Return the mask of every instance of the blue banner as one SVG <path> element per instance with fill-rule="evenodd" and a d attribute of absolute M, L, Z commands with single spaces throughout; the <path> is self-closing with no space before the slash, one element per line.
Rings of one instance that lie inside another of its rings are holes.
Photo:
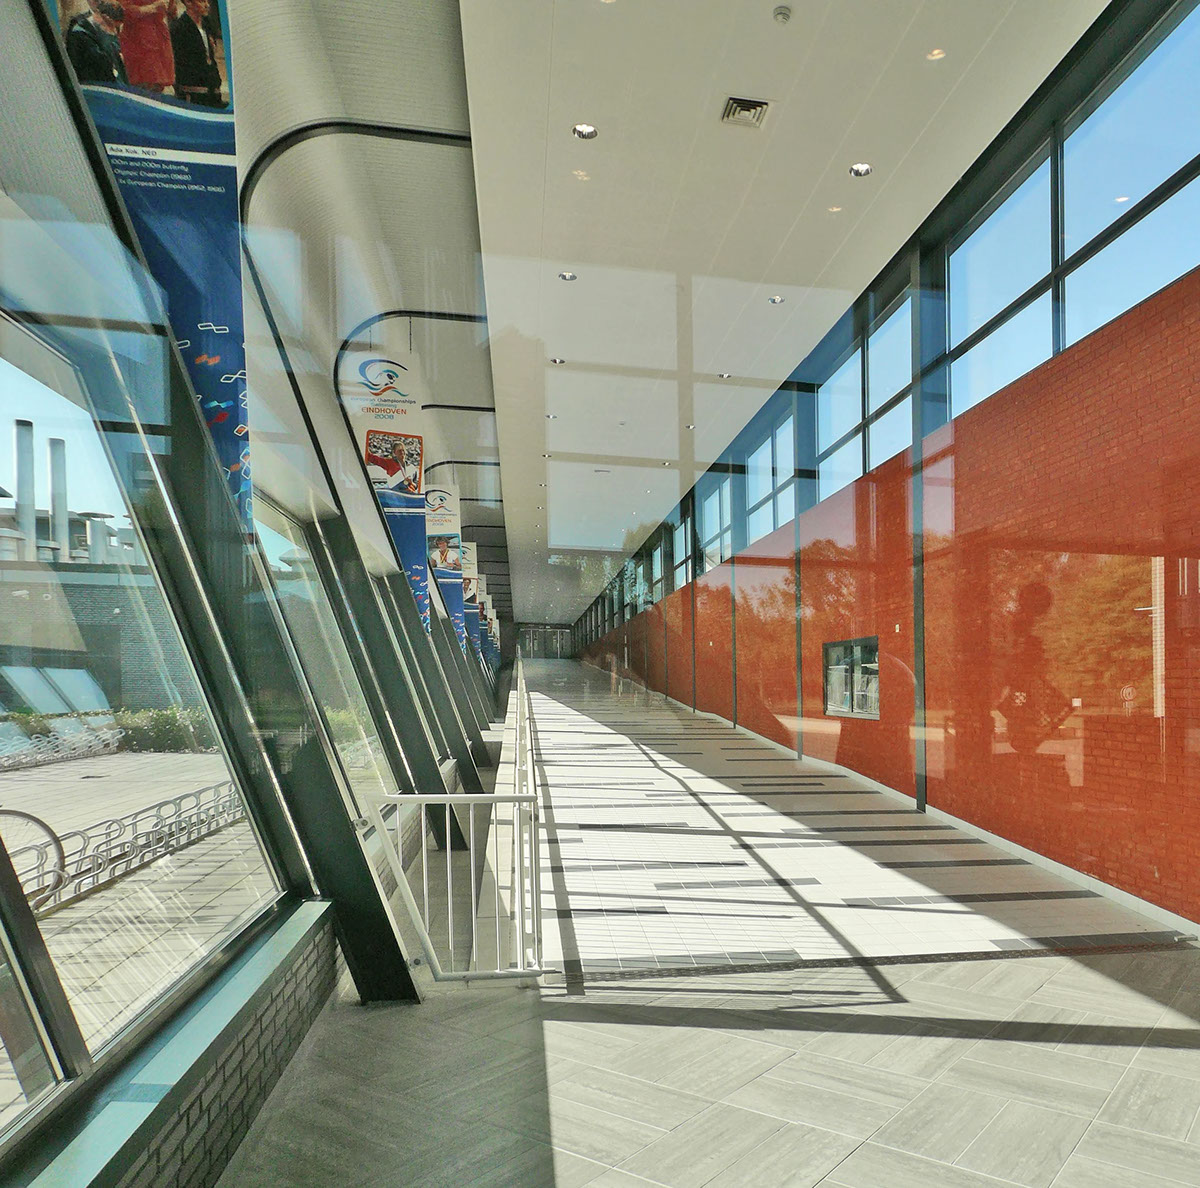
<path fill-rule="evenodd" d="M 115 0 L 49 0 L 51 11 L 58 13 L 67 49 L 153 277 L 163 291 L 172 332 L 178 344 L 245 528 L 251 530 L 251 486 L 240 258 L 240 232 L 232 93 L 228 63 L 228 29 L 213 0 L 167 0 L 123 6 Z"/>
<path fill-rule="evenodd" d="M 376 496 L 383 509 L 390 535 L 411 588 L 424 626 L 429 631 L 428 568 L 426 562 L 425 501 L 423 494 L 401 493 L 376 487 Z"/>
<path fill-rule="evenodd" d="M 466 651 L 466 628 L 464 620 L 464 608 L 462 578 L 461 571 L 437 568 L 434 572 L 447 611 L 454 626 L 461 647 Z"/>

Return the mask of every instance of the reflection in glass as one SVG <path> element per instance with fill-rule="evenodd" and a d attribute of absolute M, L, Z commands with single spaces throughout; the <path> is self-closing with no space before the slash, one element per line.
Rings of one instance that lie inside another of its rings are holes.
<path fill-rule="evenodd" d="M 1068 275 L 1065 286 L 1066 328 L 1067 344 L 1073 343 L 1180 277 L 1200 262 L 1200 181 L 1193 181 Z"/>
<path fill-rule="evenodd" d="M 862 393 L 861 352 L 856 350 L 825 384 L 818 389 L 818 448 L 823 451 L 855 427 L 862 420 Z"/>
<path fill-rule="evenodd" d="M 949 257 L 949 307 L 951 347 L 956 346 L 1049 272 L 1051 264 L 1050 169 L 1048 158 L 1022 183 L 998 207 Z"/>
<path fill-rule="evenodd" d="M 869 466 L 873 468 L 909 447 L 912 442 L 912 410 L 911 397 L 906 397 L 903 401 L 869 425 L 868 433 Z"/>
<path fill-rule="evenodd" d="M 322 708 L 331 738 L 340 758 L 353 795 L 377 795 L 397 790 L 357 675 L 335 617 L 329 595 L 321 581 L 301 528 L 260 498 L 255 501 L 255 526 L 268 563 L 279 604 L 312 691 Z M 351 807 L 361 816 L 361 801 Z"/>
<path fill-rule="evenodd" d="M 14 971 L 6 943 L 0 946 L 0 1130 L 6 1127 L 59 1082 L 38 1032 L 29 1004 Z M 4 814 L 0 811 L 0 827 Z"/>
<path fill-rule="evenodd" d="M 11 447 L 0 450 L 0 804 L 0 830 L 81 1028 L 93 1050 L 113 1036 L 278 894 L 153 568 L 149 566 L 137 522 L 74 370 L 37 340 L 0 320 L 0 349 L 23 360 L 22 368 L 0 357 L 0 409 Z M 141 439 L 127 433 L 121 439 L 127 468 Z"/>
<path fill-rule="evenodd" d="M 818 468 L 818 478 L 819 498 L 823 500 L 863 476 L 863 467 L 861 434 L 855 434 L 848 442 L 819 463 Z"/>
<path fill-rule="evenodd" d="M 824 644 L 824 663 L 825 713 L 834 715 L 878 718 L 880 709 L 879 688 L 879 658 L 878 637 Z"/>
<path fill-rule="evenodd" d="M 1200 127 L 1193 115 L 1200 107 L 1200 11 L 1195 9 L 1065 141 L 1063 178 L 1064 218 L 1067 255 L 1078 249 L 1200 152 Z"/>
<path fill-rule="evenodd" d="M 1049 358 L 1052 350 L 1051 297 L 1048 293 L 1035 300 L 951 364 L 950 377 L 952 415 L 957 416 L 1002 388 Z"/>
<path fill-rule="evenodd" d="M 871 335 L 868 342 L 868 376 L 869 412 L 874 412 L 912 381 L 912 329 L 911 300 L 906 296 L 897 309 Z"/>

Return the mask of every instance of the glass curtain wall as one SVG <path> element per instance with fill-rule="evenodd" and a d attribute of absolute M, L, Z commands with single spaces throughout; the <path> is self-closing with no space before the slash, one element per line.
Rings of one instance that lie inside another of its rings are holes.
<path fill-rule="evenodd" d="M 928 433 L 946 418 L 965 414 L 995 393 L 1200 265 L 1200 126 L 1188 116 L 1200 102 L 1200 6 L 1189 0 L 1173 9 L 1117 67 L 1063 117 L 1049 120 L 1041 141 L 1011 175 L 937 239 L 920 233 L 794 373 L 817 388 L 813 421 L 818 500 L 826 499 L 913 444 L 913 379 L 926 387 L 921 431 Z M 746 498 L 740 507 L 722 460 L 695 487 L 704 569 L 729 559 L 735 534 L 751 542 L 805 509 L 805 500 L 792 496 L 776 502 L 781 456 L 786 464 L 787 442 L 761 434 L 745 443 Z M 674 590 L 691 581 L 686 513 L 690 495 L 667 521 L 674 538 Z M 763 410 L 784 417 L 792 393 L 780 390 Z M 912 290 L 895 282 L 916 272 L 924 277 L 920 308 Z M 796 441 L 803 441 L 810 427 L 798 424 Z M 793 462 L 802 469 L 811 463 L 798 452 Z"/>

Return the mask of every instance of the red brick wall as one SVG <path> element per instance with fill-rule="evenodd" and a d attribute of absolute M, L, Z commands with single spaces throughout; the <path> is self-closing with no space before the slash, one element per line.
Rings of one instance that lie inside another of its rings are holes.
<path fill-rule="evenodd" d="M 928 803 L 1194 920 L 1200 917 L 1200 279 L 1198 270 L 949 423 L 923 442 L 924 647 Z M 909 456 L 903 454 L 800 516 L 802 748 L 912 794 L 914 781 L 912 491 Z M 760 610 L 763 600 L 789 590 L 789 527 L 696 582 L 696 707 L 733 717 L 733 653 L 736 638 L 738 720 L 752 730 L 790 744 L 786 702 L 794 698 L 795 624 L 786 613 Z M 823 712 L 822 643 L 878 634 L 881 652 L 881 720 L 834 719 Z M 667 684 L 673 698 L 691 704 L 694 591 L 689 587 L 664 600 Z M 605 641 L 587 651 L 603 664 Z"/>

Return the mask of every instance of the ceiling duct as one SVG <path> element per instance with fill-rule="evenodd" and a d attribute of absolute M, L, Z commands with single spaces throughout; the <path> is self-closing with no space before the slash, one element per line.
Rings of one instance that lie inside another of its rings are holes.
<path fill-rule="evenodd" d="M 721 119 L 722 122 L 730 125 L 754 128 L 761 128 L 769 106 L 768 101 L 734 97 L 729 97 L 726 101 Z"/>

